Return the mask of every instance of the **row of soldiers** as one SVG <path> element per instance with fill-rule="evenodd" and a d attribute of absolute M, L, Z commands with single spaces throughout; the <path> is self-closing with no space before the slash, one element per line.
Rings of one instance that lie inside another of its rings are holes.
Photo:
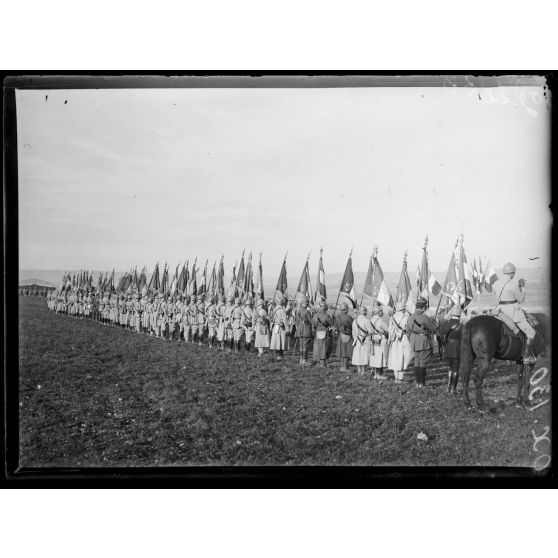
<path fill-rule="evenodd" d="M 335 345 L 335 355 L 340 359 L 341 371 L 347 371 L 350 363 L 356 366 L 360 376 L 370 367 L 375 379 L 386 380 L 386 369 L 393 370 L 396 384 L 404 382 L 404 373 L 414 359 L 415 379 L 418 387 L 425 386 L 426 368 L 433 349 L 432 336 L 438 329 L 438 324 L 424 313 L 427 301 L 418 299 L 416 312 L 410 316 L 401 302 L 396 305 L 394 314 L 376 303 L 370 312 L 362 305 L 354 317 L 349 314 L 349 306 L 344 302 L 333 314 L 324 300 L 312 306 L 306 297 L 301 298 L 296 305 L 284 297 L 278 301 L 257 299 L 255 306 L 250 295 L 245 300 L 208 294 L 188 296 L 155 294 L 96 293 L 86 290 L 54 291 L 47 296 L 48 308 L 53 311 L 171 340 L 180 340 L 239 353 L 242 348 L 249 353 L 254 346 L 260 358 L 266 349 L 274 351 L 277 360 L 282 360 L 285 351 L 299 349 L 301 366 L 308 366 L 310 349 L 314 361 L 325 367 Z M 451 317 L 459 319 L 459 312 L 454 311 Z"/>

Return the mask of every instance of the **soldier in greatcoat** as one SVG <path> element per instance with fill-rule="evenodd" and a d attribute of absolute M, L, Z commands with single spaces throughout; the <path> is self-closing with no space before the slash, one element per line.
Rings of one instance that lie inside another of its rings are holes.
<path fill-rule="evenodd" d="M 328 305 L 325 300 L 321 300 L 317 310 L 312 319 L 315 333 L 313 352 L 313 358 L 315 361 L 319 361 L 320 365 L 325 367 L 327 359 L 327 336 L 330 329 L 333 325 L 333 321 L 330 315 L 327 313 Z"/>
<path fill-rule="evenodd" d="M 353 321 L 352 329 L 353 347 L 352 364 L 357 366 L 358 374 L 362 376 L 366 367 L 369 363 L 370 357 L 370 338 L 372 333 L 372 329 L 370 321 L 367 316 L 368 310 L 363 304 L 359 309 L 357 316 Z"/>
<path fill-rule="evenodd" d="M 254 313 L 252 300 L 249 295 L 244 303 L 242 320 L 242 324 L 245 343 L 245 352 L 251 353 L 250 352 L 254 337 Z"/>
<path fill-rule="evenodd" d="M 372 329 L 371 342 L 371 352 L 369 365 L 374 374 L 374 379 L 381 380 L 388 379 L 383 373 L 383 369 L 387 367 L 388 353 L 388 340 L 389 330 L 388 325 L 383 319 L 383 310 L 381 306 L 377 305 L 373 310 L 370 319 Z"/>
<path fill-rule="evenodd" d="M 343 302 L 340 307 L 340 311 L 335 320 L 335 328 L 338 334 L 336 354 L 340 359 L 341 364 L 340 371 L 344 372 L 348 370 L 348 361 L 352 358 L 353 348 L 353 341 L 352 332 L 353 318 L 348 313 L 348 306 L 346 302 Z"/>
<path fill-rule="evenodd" d="M 285 307 L 287 302 L 286 298 L 282 297 L 275 308 L 274 308 L 271 320 L 272 326 L 272 332 L 271 336 L 270 349 L 276 351 L 277 356 L 275 360 L 280 361 L 283 357 L 283 353 L 286 348 L 286 339 L 288 323 L 288 318 Z"/>
<path fill-rule="evenodd" d="M 299 303 L 299 307 L 296 313 L 296 337 L 297 337 L 301 353 L 299 364 L 302 366 L 308 366 L 308 354 L 313 336 L 313 322 L 312 324 L 313 315 L 309 307 L 309 303 L 307 297 L 304 297 Z"/>
<path fill-rule="evenodd" d="M 268 314 L 265 308 L 264 300 L 260 298 L 257 302 L 256 309 L 254 314 L 255 318 L 255 346 L 258 350 L 258 357 L 262 356 L 265 348 L 269 348 L 270 344 L 269 329 L 269 321 Z"/>
<path fill-rule="evenodd" d="M 394 371 L 395 383 L 404 383 L 404 372 L 407 368 L 410 362 L 412 352 L 411 351 L 409 340 L 406 334 L 407 320 L 409 315 L 405 308 L 405 303 L 400 301 L 395 304 L 395 313 L 390 317 L 388 344 L 389 342 L 388 361 L 388 368 Z"/>

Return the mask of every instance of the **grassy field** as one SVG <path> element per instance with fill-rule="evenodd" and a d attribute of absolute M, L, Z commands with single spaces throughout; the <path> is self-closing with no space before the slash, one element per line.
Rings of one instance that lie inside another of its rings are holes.
<path fill-rule="evenodd" d="M 492 409 L 486 414 L 466 410 L 461 399 L 448 396 L 445 390 L 448 368 L 436 361 L 428 375 L 429 389 L 417 391 L 411 384 L 399 385 L 339 371 L 337 359 L 333 357 L 326 371 L 316 366 L 300 369 L 295 355 L 280 363 L 253 355 L 233 355 L 175 341 L 167 341 L 48 312 L 45 300 L 20 296 L 20 466 L 67 466 L 230 465 L 434 465 L 531 466 L 540 453 L 534 453 L 532 429 L 539 431 L 550 422 L 550 404 L 529 412 L 514 407 L 515 377 L 513 368 L 502 362 L 485 382 L 485 396 Z M 549 360 L 540 360 L 536 367 L 549 366 Z M 420 432 L 426 433 L 427 441 L 416 439 Z"/>

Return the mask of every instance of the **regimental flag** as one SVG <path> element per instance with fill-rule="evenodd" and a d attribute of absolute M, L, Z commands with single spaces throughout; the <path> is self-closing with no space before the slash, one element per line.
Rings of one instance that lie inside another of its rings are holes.
<path fill-rule="evenodd" d="M 242 297 L 244 293 L 245 266 L 244 259 L 244 250 L 243 250 L 239 267 L 236 279 L 237 294 L 238 292 Z"/>
<path fill-rule="evenodd" d="M 189 268 L 189 260 L 187 260 L 185 265 L 184 268 L 184 274 L 182 282 L 180 288 L 183 295 L 187 295 L 188 293 L 190 275 Z"/>
<path fill-rule="evenodd" d="M 159 264 L 157 263 L 154 270 L 153 274 L 151 276 L 150 281 L 148 285 L 148 292 L 152 294 L 153 293 L 159 291 L 160 286 L 159 273 Z"/>
<path fill-rule="evenodd" d="M 108 287 L 110 292 L 115 292 L 114 281 L 115 270 L 113 269 L 109 282 Z"/>
<path fill-rule="evenodd" d="M 420 266 L 417 266 L 417 273 L 416 277 L 415 288 L 412 289 L 410 293 L 406 304 L 406 308 L 409 313 L 414 313 L 419 295 L 422 296 L 420 292 L 421 270 Z"/>
<path fill-rule="evenodd" d="M 257 277 L 256 294 L 258 298 L 264 299 L 263 275 L 263 271 L 261 257 L 261 253 L 260 253 L 258 269 Z"/>
<path fill-rule="evenodd" d="M 197 270 L 196 268 L 197 258 L 196 258 L 193 264 L 191 274 L 189 280 L 187 294 L 191 296 L 196 295 L 197 291 Z"/>
<path fill-rule="evenodd" d="M 174 295 L 177 290 L 178 286 L 179 275 L 178 272 L 179 264 L 178 264 L 175 270 L 175 271 L 170 287 L 170 295 Z"/>
<path fill-rule="evenodd" d="M 180 294 L 184 294 L 185 290 L 186 267 L 186 264 L 183 264 L 183 266 L 179 275 L 177 282 L 177 290 Z"/>
<path fill-rule="evenodd" d="M 228 293 L 228 298 L 236 298 L 237 294 L 236 273 L 236 269 L 237 265 L 235 262 L 235 266 L 233 268 L 232 276 L 230 285 Z"/>
<path fill-rule="evenodd" d="M 89 272 L 88 282 L 88 286 L 89 290 L 92 290 L 93 288 L 93 273 L 91 269 Z"/>
<path fill-rule="evenodd" d="M 478 272 L 475 259 L 473 257 L 472 266 L 472 279 L 474 288 L 476 293 L 479 294 L 481 291 L 481 284 L 479 272 Z"/>
<path fill-rule="evenodd" d="M 217 277 L 217 294 L 223 296 L 224 298 L 225 294 L 224 271 L 224 268 L 223 255 L 220 261 L 220 263 L 218 272 Z"/>
<path fill-rule="evenodd" d="M 101 273 L 99 273 L 96 290 L 99 294 L 101 292 L 103 285 L 103 274 Z"/>
<path fill-rule="evenodd" d="M 284 296 L 288 297 L 288 292 L 287 294 L 288 286 L 287 282 L 286 259 L 286 254 L 282 264 L 282 265 L 278 280 L 274 297 L 274 299 L 279 300 Z"/>
<path fill-rule="evenodd" d="M 324 271 L 322 253 L 323 255 L 323 249 L 320 249 L 320 255 L 316 286 L 316 290 L 314 298 L 314 304 L 317 305 L 322 301 L 327 301 L 327 294 L 325 280 L 325 275 Z"/>
<path fill-rule="evenodd" d="M 128 274 L 128 272 L 125 272 L 123 276 L 120 279 L 117 284 L 116 291 L 120 293 L 121 292 L 125 289 L 125 285 L 127 280 Z"/>
<path fill-rule="evenodd" d="M 478 262 L 478 267 L 477 271 L 478 275 L 479 293 L 482 293 L 484 288 L 484 275 L 482 271 L 482 265 L 481 258 L 479 255 Z"/>
<path fill-rule="evenodd" d="M 197 291 L 197 294 L 200 295 L 205 294 L 207 291 L 207 266 L 208 260 L 206 260 L 206 264 L 205 264 L 200 285 Z"/>
<path fill-rule="evenodd" d="M 461 303 L 463 310 L 473 299 L 473 293 L 470 276 L 464 249 L 462 242 L 462 236 L 459 245 L 458 277 L 457 290 L 459 297 L 460 305 Z"/>
<path fill-rule="evenodd" d="M 168 291 L 169 287 L 169 280 L 167 263 L 165 263 L 165 265 L 163 275 L 161 280 L 160 291 L 161 293 L 166 295 Z"/>
<path fill-rule="evenodd" d="M 144 297 L 147 293 L 147 284 L 146 273 L 146 269 L 145 265 L 142 269 L 141 273 L 138 280 L 138 290 Z"/>
<path fill-rule="evenodd" d="M 353 308 L 357 307 L 355 292 L 354 287 L 354 276 L 352 266 L 352 251 L 351 251 L 341 283 L 340 288 L 340 295 L 343 294 L 351 304 Z"/>
<path fill-rule="evenodd" d="M 308 256 L 301 275 L 297 289 L 294 296 L 294 302 L 296 303 L 298 299 L 305 297 L 309 300 L 312 300 L 311 281 L 309 271 L 309 267 Z"/>
<path fill-rule="evenodd" d="M 442 287 L 431 272 L 430 271 L 428 283 L 429 290 L 434 296 L 438 296 L 441 293 Z"/>
<path fill-rule="evenodd" d="M 214 263 L 208 286 L 208 292 L 215 296 L 216 292 L 216 262 L 214 262 Z"/>
<path fill-rule="evenodd" d="M 450 261 L 443 288 L 442 293 L 446 298 L 445 312 L 446 316 L 454 306 L 459 303 L 459 296 L 457 293 L 457 288 L 458 278 L 455 251 L 452 251 Z"/>
<path fill-rule="evenodd" d="M 365 283 L 364 291 L 364 295 L 368 296 L 382 305 L 389 306 L 393 308 L 394 304 L 393 299 L 385 281 L 383 272 L 379 263 L 377 256 L 377 249 L 375 249 L 373 255 L 370 260 L 369 267 Z"/>
<path fill-rule="evenodd" d="M 132 283 L 132 288 L 133 292 L 138 293 L 139 291 L 139 283 L 137 271 L 137 267 L 134 267 L 134 270 L 131 285 Z"/>
<path fill-rule="evenodd" d="M 248 259 L 245 272 L 243 284 L 243 291 L 246 296 L 250 296 L 253 300 L 254 296 L 254 284 L 253 280 L 252 259 L 252 253 L 250 253 Z"/>
<path fill-rule="evenodd" d="M 400 302 L 406 304 L 410 294 L 411 290 L 411 285 L 407 270 L 407 255 L 405 252 L 401 271 L 400 276 L 399 282 L 396 293 L 395 303 Z"/>
<path fill-rule="evenodd" d="M 102 273 L 101 276 L 102 276 L 101 289 L 103 292 L 107 290 L 108 282 L 108 272 L 105 272 L 104 277 Z"/>
<path fill-rule="evenodd" d="M 484 287 L 487 292 L 492 292 L 492 287 L 494 283 L 499 279 L 495 271 L 492 267 L 488 259 L 483 276 L 483 283 Z"/>
<path fill-rule="evenodd" d="M 427 300 L 427 308 L 430 304 L 429 295 L 430 293 L 437 297 L 440 294 L 442 287 L 431 272 L 429 268 L 427 247 L 428 243 L 428 236 L 427 236 L 424 243 L 422 261 L 418 277 L 418 293 Z"/>

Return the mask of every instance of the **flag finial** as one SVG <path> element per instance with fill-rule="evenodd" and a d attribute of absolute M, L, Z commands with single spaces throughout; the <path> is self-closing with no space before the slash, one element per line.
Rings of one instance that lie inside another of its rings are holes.
<path fill-rule="evenodd" d="M 408 254 L 406 249 L 404 252 L 403 259 L 404 263 L 405 261 L 406 263 L 407 259 Z"/>

